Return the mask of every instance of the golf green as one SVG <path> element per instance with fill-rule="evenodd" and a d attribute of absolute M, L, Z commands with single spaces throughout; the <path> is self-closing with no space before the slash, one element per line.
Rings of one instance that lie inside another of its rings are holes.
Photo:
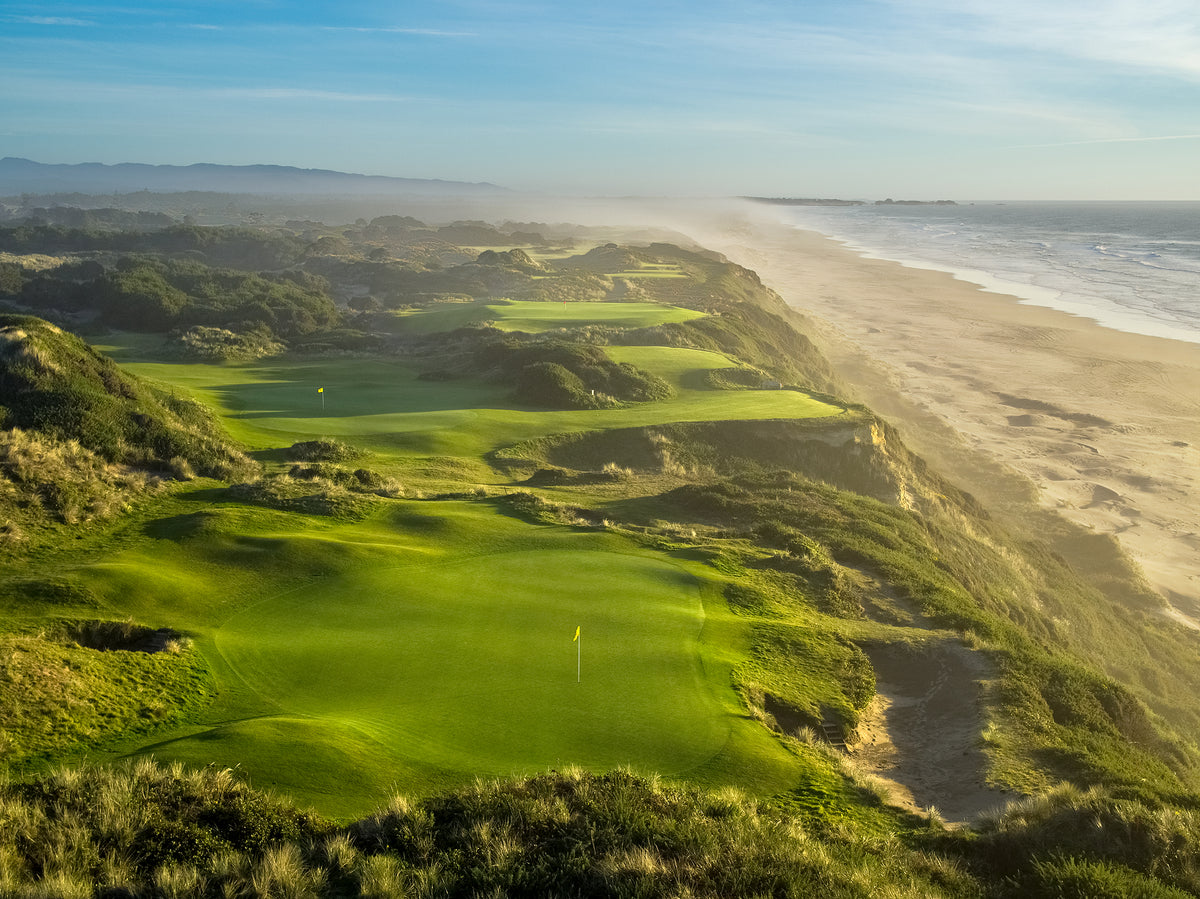
<path fill-rule="evenodd" d="M 564 764 L 606 767 L 629 764 L 675 774 L 703 764 L 725 745 L 730 727 L 701 667 L 698 640 L 705 619 L 697 579 L 683 568 L 660 558 L 585 549 L 579 546 L 524 550 L 385 569 L 371 567 L 339 578 L 335 589 L 318 583 L 258 603 L 233 616 L 216 632 L 216 647 L 237 676 L 284 715 L 329 722 L 332 741 L 349 724 L 409 763 L 481 773 L 505 773 Z M 319 740 L 321 731 L 310 727 L 308 740 Z"/>

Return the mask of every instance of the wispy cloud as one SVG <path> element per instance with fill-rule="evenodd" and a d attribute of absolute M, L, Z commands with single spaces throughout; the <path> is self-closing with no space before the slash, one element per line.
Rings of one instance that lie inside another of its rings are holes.
<path fill-rule="evenodd" d="M 925 26 L 955 39 L 1010 46 L 1067 57 L 1171 73 L 1191 79 L 1200 78 L 1200 25 L 1194 0 L 1093 0 L 1087 3 L 1047 2 L 1043 0 L 1009 0 L 1001 5 L 991 0 L 889 0 L 893 6 L 909 14 L 926 14 Z"/>
<path fill-rule="evenodd" d="M 386 34 L 398 34 L 454 38 L 471 37 L 479 36 L 474 32 L 452 31 L 434 29 L 392 26 L 377 27 L 335 26 L 321 26 L 321 30 L 335 32 L 371 33 Z"/>
<path fill-rule="evenodd" d="M 201 101 L 220 101 L 223 106 L 238 101 L 259 101 L 345 103 L 418 103 L 423 98 L 398 94 L 356 92 L 309 88 L 290 88 L 266 86 L 223 87 L 187 84 L 158 84 L 65 78 L 44 78 L 0 66 L 0 80 L 17 92 L 41 97 L 54 102 L 75 101 L 97 102 L 186 104 Z"/>
<path fill-rule="evenodd" d="M 410 98 L 398 95 L 344 92 L 301 88 L 228 88 L 209 92 L 224 97 L 252 99 L 309 101 L 313 100 L 322 101 L 366 103 L 386 103 L 407 102 Z"/>
<path fill-rule="evenodd" d="M 30 16 L 8 16 L 7 20 L 27 24 L 53 26 L 94 27 L 96 22 L 76 18 L 62 17 Z"/>

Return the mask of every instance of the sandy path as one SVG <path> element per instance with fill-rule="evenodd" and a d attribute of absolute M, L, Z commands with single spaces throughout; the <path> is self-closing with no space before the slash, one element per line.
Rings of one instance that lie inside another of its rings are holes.
<path fill-rule="evenodd" d="M 934 807 L 947 823 L 961 824 L 1012 799 L 1010 795 L 986 786 L 987 762 L 980 737 L 984 724 L 981 699 L 981 683 L 990 673 L 983 657 L 961 646 L 943 642 L 914 650 L 903 646 L 865 647 L 877 674 L 877 695 L 858 726 L 860 741 L 851 748 L 856 768 L 868 770 L 890 787 L 893 803 L 920 813 Z"/>
<path fill-rule="evenodd" d="M 755 271 L 793 306 L 812 315 L 826 351 L 864 401 L 898 425 L 911 446 L 994 510 L 1019 509 L 1032 481 L 1042 504 L 1099 533 L 1114 535 L 1143 568 L 1150 582 L 1184 615 L 1200 619 L 1200 345 L 1116 332 L 1075 316 L 1021 303 L 1014 298 L 984 292 L 947 274 L 863 258 L 823 236 L 774 225 L 745 225 L 739 233 L 696 235 L 707 244 Z"/>

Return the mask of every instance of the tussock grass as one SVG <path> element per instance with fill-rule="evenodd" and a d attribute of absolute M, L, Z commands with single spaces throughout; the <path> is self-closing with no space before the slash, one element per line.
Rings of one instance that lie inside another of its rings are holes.
<path fill-rule="evenodd" d="M 111 518 L 127 510 L 137 498 L 160 487 L 161 479 L 128 466 L 111 462 L 74 440 L 62 440 L 32 431 L 13 428 L 0 432 L 0 517 L 10 516 L 11 528 L 32 527 L 53 523 L 74 524 Z M 18 538 L 15 531 L 9 539 L 15 542 Z"/>
<path fill-rule="evenodd" d="M 229 767 L 192 770 L 142 760 L 109 768 L 88 767 L 0 785 L 0 893 L 15 897 L 126 895 L 201 897 L 479 896 L 740 897 L 945 897 L 1010 899 L 1017 896 L 1141 896 L 1167 899 L 1194 894 L 1199 886 L 1197 812 L 1066 787 L 994 815 L 976 833 L 945 830 L 931 812 L 887 831 L 846 818 L 816 818 L 801 805 L 765 804 L 733 788 L 706 791 L 673 786 L 620 769 L 599 775 L 573 768 L 503 781 L 486 781 L 418 800 L 395 794 L 371 814 L 340 827 L 250 788 Z"/>
<path fill-rule="evenodd" d="M 351 446 L 340 440 L 330 437 L 323 437 L 313 440 L 295 442 L 287 451 L 288 458 L 296 461 L 313 462 L 348 462 L 359 458 L 364 455 L 363 451 Z"/>
<path fill-rule="evenodd" d="M 130 375 L 76 337 L 38 318 L 0 315 L 0 425 L 36 432 L 63 444 L 74 441 L 110 463 L 152 469 L 168 468 L 173 459 L 181 459 L 203 475 L 224 478 L 248 471 L 255 466 L 225 438 L 210 411 L 198 403 L 158 389 Z"/>
<path fill-rule="evenodd" d="M 242 333 L 223 328 L 206 326 L 194 326 L 185 330 L 171 334 L 166 343 L 166 351 L 184 358 L 216 362 L 252 360 L 281 355 L 287 347 L 267 332 Z"/>
<path fill-rule="evenodd" d="M 362 468 L 349 471 L 328 463 L 317 463 L 310 465 L 295 465 L 286 474 L 268 476 L 254 481 L 231 486 L 227 492 L 230 497 L 239 501 L 284 511 L 346 519 L 357 519 L 367 516 L 374 506 L 374 497 L 394 497 L 403 493 L 403 487 L 395 481 L 369 469 Z"/>

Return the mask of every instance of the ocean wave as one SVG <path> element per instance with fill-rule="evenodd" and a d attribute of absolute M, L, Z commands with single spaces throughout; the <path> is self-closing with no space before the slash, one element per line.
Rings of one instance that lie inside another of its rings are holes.
<path fill-rule="evenodd" d="M 915 266 L 945 270 L 992 291 L 1013 294 L 1026 301 L 1093 318 L 1109 327 L 1200 342 L 1200 204 L 1007 204 L 1003 206 L 918 207 L 901 210 L 867 207 L 792 210 L 793 223 L 834 236 L 861 252 Z"/>

